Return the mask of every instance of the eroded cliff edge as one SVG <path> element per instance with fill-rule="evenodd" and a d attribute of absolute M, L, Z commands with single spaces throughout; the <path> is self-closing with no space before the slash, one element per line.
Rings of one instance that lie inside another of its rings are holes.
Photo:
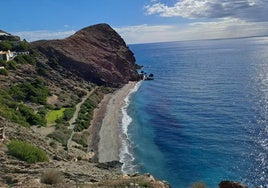
<path fill-rule="evenodd" d="M 33 48 L 37 49 L 48 62 L 56 62 L 65 68 L 88 81 L 101 85 L 117 87 L 132 81 L 138 80 L 138 75 L 137 70 L 138 66 L 135 62 L 134 54 L 129 50 L 124 41 L 117 32 L 112 29 L 108 24 L 99 24 L 97 25 L 89 26 L 77 32 L 73 35 L 65 39 L 59 40 L 47 40 L 37 41 L 32 43 Z"/>

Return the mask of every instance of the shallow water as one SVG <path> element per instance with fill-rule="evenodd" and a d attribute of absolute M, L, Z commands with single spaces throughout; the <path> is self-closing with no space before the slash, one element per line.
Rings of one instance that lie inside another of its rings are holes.
<path fill-rule="evenodd" d="M 137 87 L 138 91 L 132 93 L 124 109 L 123 118 L 128 118 L 122 121 L 125 135 L 121 159 L 124 165 L 122 170 L 126 173 L 140 172 L 144 173 L 149 172 L 158 178 L 169 181 L 173 187 L 185 188 L 190 186 L 193 182 L 202 181 L 212 188 L 216 187 L 219 182 L 227 179 L 242 182 L 250 186 L 268 186 L 268 70 L 268 37 L 258 38 L 194 41 L 133 45 L 129 46 L 135 54 L 138 63 L 145 66 L 144 71 L 155 74 L 155 81 L 144 81 Z"/>

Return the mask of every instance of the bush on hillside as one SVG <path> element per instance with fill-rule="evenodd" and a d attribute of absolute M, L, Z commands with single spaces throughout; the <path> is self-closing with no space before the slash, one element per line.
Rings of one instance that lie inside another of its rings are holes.
<path fill-rule="evenodd" d="M 19 55 L 15 57 L 15 61 L 20 64 L 28 64 L 35 65 L 35 60 L 30 56 L 32 55 Z"/>
<path fill-rule="evenodd" d="M 72 118 L 75 112 L 76 108 L 74 107 L 70 108 L 66 108 L 66 110 L 64 112 L 63 116 L 63 120 L 68 121 Z"/>
<path fill-rule="evenodd" d="M 23 55 L 19 55 L 14 58 L 14 59 L 17 63 L 22 64 L 28 64 L 27 60 L 25 60 Z"/>
<path fill-rule="evenodd" d="M 8 75 L 8 71 L 5 69 L 0 69 L 0 75 L 4 75 L 7 76 Z"/>
<path fill-rule="evenodd" d="M 81 145 L 84 147 L 88 147 L 88 139 L 90 135 L 90 132 L 88 131 L 84 131 L 81 133 L 75 133 L 73 136 L 72 140 Z"/>
<path fill-rule="evenodd" d="M 26 101 L 33 102 L 39 104 L 46 104 L 46 100 L 49 94 L 49 89 L 46 87 L 41 79 L 36 79 L 32 82 L 25 82 L 11 87 L 10 92 L 11 95 L 15 100 L 20 101 Z"/>
<path fill-rule="evenodd" d="M 63 180 L 61 173 L 58 170 L 54 169 L 48 169 L 50 170 L 46 170 L 42 176 L 41 179 L 41 183 L 52 185 L 61 183 Z"/>
<path fill-rule="evenodd" d="M 38 125 L 45 126 L 46 124 L 45 116 L 43 116 L 37 113 L 37 115 L 34 111 L 34 110 L 24 105 L 19 105 L 17 111 L 20 112 L 20 113 L 26 120 L 30 125 Z"/>
<path fill-rule="evenodd" d="M 4 51 L 11 50 L 13 45 L 12 44 L 10 41 L 0 41 L 0 52 L 1 50 Z"/>
<path fill-rule="evenodd" d="M 71 130 L 66 127 L 68 126 L 62 125 L 56 125 L 56 130 L 52 133 L 47 136 L 57 141 L 63 145 L 64 146 L 66 146 L 69 138 L 72 132 Z"/>
<path fill-rule="evenodd" d="M 88 99 L 82 104 L 80 111 L 78 115 L 78 117 L 75 123 L 76 124 L 74 130 L 74 131 L 78 132 L 82 132 L 81 131 L 88 128 L 93 117 L 93 113 L 96 106 L 95 105 L 92 100 Z"/>
<path fill-rule="evenodd" d="M 17 140 L 13 140 L 7 145 L 8 149 L 8 153 L 13 156 L 29 163 L 42 162 L 47 162 L 48 160 L 48 158 L 45 152 L 32 144 L 23 141 Z"/>

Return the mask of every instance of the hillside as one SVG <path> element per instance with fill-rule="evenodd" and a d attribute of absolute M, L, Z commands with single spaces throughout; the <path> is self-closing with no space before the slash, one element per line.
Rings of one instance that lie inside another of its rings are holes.
<path fill-rule="evenodd" d="M 114 86 L 117 87 L 128 82 L 130 80 L 138 80 L 138 75 L 136 70 L 138 66 L 135 63 L 135 58 L 132 52 L 129 50 L 124 41 L 108 24 L 99 24 L 93 26 L 87 27 L 77 32 L 73 35 L 65 39 L 61 40 L 39 41 L 32 43 L 33 48 L 37 49 L 47 61 L 56 62 L 63 67 L 87 80 L 100 85 Z"/>
<path fill-rule="evenodd" d="M 0 171 L 0 187 L 86 187 L 136 187 L 136 183 L 141 187 L 158 187 L 169 188 L 168 183 L 155 180 L 150 174 L 140 175 L 122 175 L 120 169 L 122 164 L 117 161 L 105 163 L 97 163 L 94 158 L 96 152 L 94 143 L 89 143 L 89 136 L 99 133 L 90 132 L 94 110 L 100 108 L 100 103 L 106 94 L 111 94 L 121 86 L 131 80 L 138 80 L 137 66 L 133 54 L 128 48 L 122 38 L 109 26 L 105 24 L 100 24 L 82 29 L 73 35 L 63 40 L 39 41 L 30 44 L 25 41 L 20 41 L 17 37 L 1 31 L 9 37 L 0 41 L 0 50 L 30 52 L 14 56 L 8 61 L 0 58 Z M 232 187 L 245 188 L 239 184 L 231 182 L 223 182 L 220 188 L 227 188 Z M 195 185 L 202 188 L 203 183 Z M 98 139 L 92 141 L 98 142 Z"/>
<path fill-rule="evenodd" d="M 109 26 L 104 24 L 84 28 L 65 40 L 40 41 L 30 44 L 25 41 L 20 41 L 19 38 L 2 31 L 3 37 L 0 42 L 0 51 L 11 50 L 10 59 L 0 57 L 0 179 L 0 187 L 75 187 L 79 186 L 88 187 L 99 187 L 125 185 L 135 182 L 139 182 L 146 186 L 151 185 L 166 187 L 163 183 L 153 180 L 150 175 L 142 176 L 122 176 L 119 162 L 100 164 L 93 161 L 94 151 L 88 148 L 88 140 L 90 133 L 90 127 L 94 109 L 98 106 L 105 94 L 113 92 L 119 87 L 131 80 L 138 80 L 134 54 L 129 50 L 121 37 Z M 16 51 L 28 53 L 16 54 Z"/>

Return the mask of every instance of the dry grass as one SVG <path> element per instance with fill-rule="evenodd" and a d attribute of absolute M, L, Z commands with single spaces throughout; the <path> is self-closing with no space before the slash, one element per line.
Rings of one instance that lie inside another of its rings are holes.
<path fill-rule="evenodd" d="M 41 178 L 41 183 L 53 185 L 62 183 L 63 179 L 62 175 L 60 174 L 62 173 L 55 169 L 49 169 L 45 171 Z"/>

